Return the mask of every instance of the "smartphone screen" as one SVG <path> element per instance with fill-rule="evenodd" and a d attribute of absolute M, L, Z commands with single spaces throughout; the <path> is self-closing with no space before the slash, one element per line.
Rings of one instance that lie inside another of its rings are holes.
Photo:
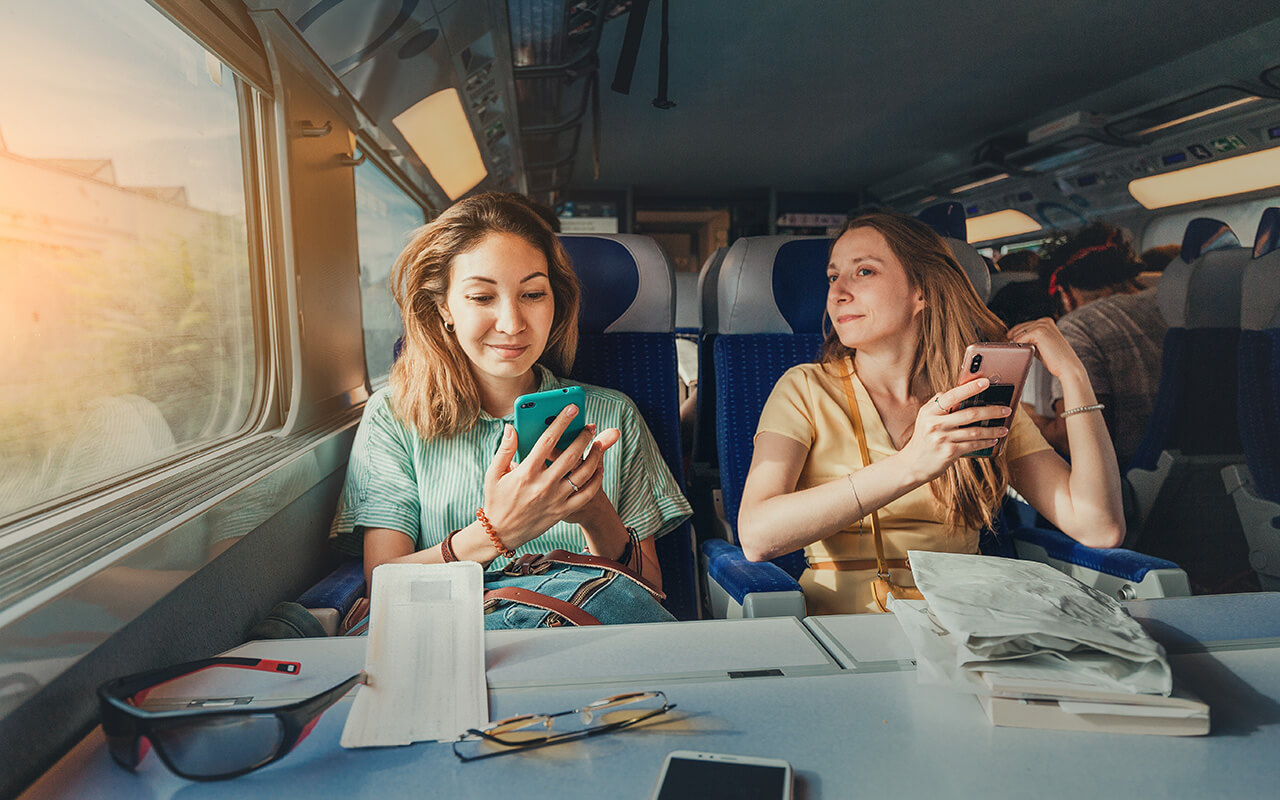
<path fill-rule="evenodd" d="M 656 800 L 780 800 L 787 796 L 786 771 L 785 767 L 710 760 L 671 757 L 664 780 Z"/>
<path fill-rule="evenodd" d="M 993 383 L 984 391 L 961 402 L 960 408 L 966 408 L 978 406 L 1000 406 L 1013 407 L 1014 384 Z M 985 420 L 968 424 L 961 427 L 1001 427 L 1009 421 L 1010 417 Z M 971 457 L 991 457 L 995 448 L 989 447 L 966 454 Z"/>

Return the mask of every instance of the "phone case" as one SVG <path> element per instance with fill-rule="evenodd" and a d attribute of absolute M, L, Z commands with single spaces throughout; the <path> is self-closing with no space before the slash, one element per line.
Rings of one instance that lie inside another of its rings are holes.
<path fill-rule="evenodd" d="M 1016 410 L 1030 366 L 1035 354 L 1035 346 L 1009 342 L 1005 343 L 979 343 L 971 345 L 965 351 L 957 384 L 985 376 L 992 384 L 980 394 L 962 402 L 960 408 L 988 405 L 1004 405 Z M 964 455 L 972 458 L 993 457 L 1001 452 L 1008 437 L 998 440 L 996 446 L 974 451 Z M 999 427 L 1012 421 L 1012 414 L 1007 418 L 990 420 L 973 424 L 985 427 Z M 975 369 L 974 358 L 980 356 L 980 360 Z"/>
<path fill-rule="evenodd" d="M 579 412 L 570 422 L 569 426 L 556 444 L 556 449 L 565 450 L 585 427 L 585 392 L 579 385 L 519 396 L 515 402 L 514 415 L 514 425 L 517 435 L 517 451 L 521 462 L 525 459 L 534 445 L 560 412 L 569 405 L 577 405 Z"/>

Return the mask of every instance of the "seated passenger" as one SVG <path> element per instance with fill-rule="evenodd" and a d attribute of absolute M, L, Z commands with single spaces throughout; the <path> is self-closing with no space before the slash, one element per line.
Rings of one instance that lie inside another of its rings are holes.
<path fill-rule="evenodd" d="M 1144 289 L 1137 279 L 1143 266 L 1121 231 L 1104 223 L 1096 223 L 1051 242 L 1044 251 L 1051 293 L 1067 313 L 1058 320 L 1058 327 L 1083 364 L 1099 401 L 1106 406 L 1102 413 L 1121 465 L 1126 465 L 1141 442 L 1154 407 L 1160 383 L 1162 343 L 1168 327 L 1157 305 L 1157 289 Z M 1071 453 L 1061 417 L 1044 421 L 1041 432 L 1064 456 Z M 1055 410 L 1060 414 L 1064 403 L 1055 387 Z"/>
<path fill-rule="evenodd" d="M 1061 380 L 1071 410 L 1066 426 L 1075 457 L 1070 467 L 1047 444 L 1025 414 L 1014 412 L 1005 428 L 964 427 L 979 420 L 1006 418 L 1011 410 L 995 406 L 960 409 L 961 402 L 986 388 L 986 379 L 955 385 L 967 344 L 1006 339 L 1005 327 L 989 312 L 942 240 L 923 223 L 893 214 L 872 213 L 846 223 L 830 252 L 826 312 L 831 324 L 818 362 L 791 368 L 777 383 L 761 416 L 739 516 L 739 533 L 747 558 L 769 560 L 803 546 L 811 568 L 801 578 L 809 614 L 874 612 L 875 551 L 870 515 L 877 512 L 888 559 L 903 559 L 909 549 L 977 553 L 979 529 L 992 521 L 1010 485 L 1067 534 L 1092 547 L 1115 547 L 1124 535 L 1119 476 L 1112 447 L 1085 370 L 1050 319 L 1035 320 L 1008 330 L 1007 339 L 1035 345 L 1047 370 Z M 857 400 L 871 462 L 864 467 L 847 399 L 845 381 Z M 1007 447 L 994 459 L 961 457 L 966 453 L 990 446 L 1007 435 Z M 892 569 L 892 582 L 912 586 L 908 570 Z"/>
<path fill-rule="evenodd" d="M 552 449 L 576 409 L 569 405 L 540 439 L 530 456 L 517 464 L 513 404 L 519 395 L 574 385 L 563 377 L 574 361 L 577 342 L 579 287 L 568 257 L 554 233 L 527 205 L 503 196 L 481 195 L 462 200 L 416 232 L 397 260 L 391 285 L 405 325 L 404 344 L 387 386 L 368 399 L 356 437 L 332 530 L 340 550 L 363 556 L 366 579 L 379 564 L 471 560 L 487 567 L 486 586 L 515 555 L 560 549 L 618 560 L 660 590 L 662 580 L 653 539 L 677 527 L 691 512 L 634 403 L 620 392 L 586 385 L 585 429 L 562 454 Z M 673 618 L 655 601 L 636 622 Z"/>

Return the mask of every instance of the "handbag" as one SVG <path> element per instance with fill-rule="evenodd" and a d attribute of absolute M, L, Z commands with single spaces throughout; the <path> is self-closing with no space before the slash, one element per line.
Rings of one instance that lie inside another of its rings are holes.
<path fill-rule="evenodd" d="M 484 613 L 486 629 L 529 628 L 674 621 L 674 617 L 659 603 L 666 595 L 630 568 L 606 558 L 557 549 L 545 554 L 525 554 L 510 562 L 502 569 L 485 573 Z"/>
<path fill-rule="evenodd" d="M 886 560 L 878 513 L 874 511 L 870 513 L 872 533 L 876 551 L 876 577 L 871 586 L 877 608 L 882 612 L 888 612 L 888 598 L 890 594 L 897 599 L 924 600 L 923 595 L 917 588 L 894 583 L 891 578 L 890 568 L 904 569 L 910 572 L 910 565 L 907 559 Z M 863 424 L 852 382 L 853 364 L 849 359 L 849 371 L 845 374 L 843 383 L 863 467 L 869 466 L 871 461 Z M 849 569 L 866 568 L 860 562 L 850 562 Z"/>

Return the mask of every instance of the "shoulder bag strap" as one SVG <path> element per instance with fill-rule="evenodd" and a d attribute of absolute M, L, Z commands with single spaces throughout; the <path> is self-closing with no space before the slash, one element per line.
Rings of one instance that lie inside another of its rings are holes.
<path fill-rule="evenodd" d="M 661 590 L 632 570 L 608 558 L 589 554 L 575 553 L 561 549 L 557 549 L 537 557 L 535 565 L 549 562 L 577 566 L 599 568 L 626 577 L 643 588 L 657 600 L 662 600 L 667 597 Z"/>
<path fill-rule="evenodd" d="M 582 608 L 560 599 L 534 591 L 514 586 L 506 586 L 486 591 L 484 595 L 485 602 L 492 600 L 506 600 L 542 609 L 557 614 L 576 626 L 601 625 L 600 621 Z"/>
<path fill-rule="evenodd" d="M 846 396 L 863 467 L 869 466 L 871 461 L 864 428 L 852 380 L 854 370 L 852 359 L 848 359 L 848 370 L 844 376 L 843 383 Z M 877 575 L 887 580 L 890 574 L 886 562 L 883 542 L 877 511 L 872 511 L 870 515 L 872 532 L 876 551 Z"/>

